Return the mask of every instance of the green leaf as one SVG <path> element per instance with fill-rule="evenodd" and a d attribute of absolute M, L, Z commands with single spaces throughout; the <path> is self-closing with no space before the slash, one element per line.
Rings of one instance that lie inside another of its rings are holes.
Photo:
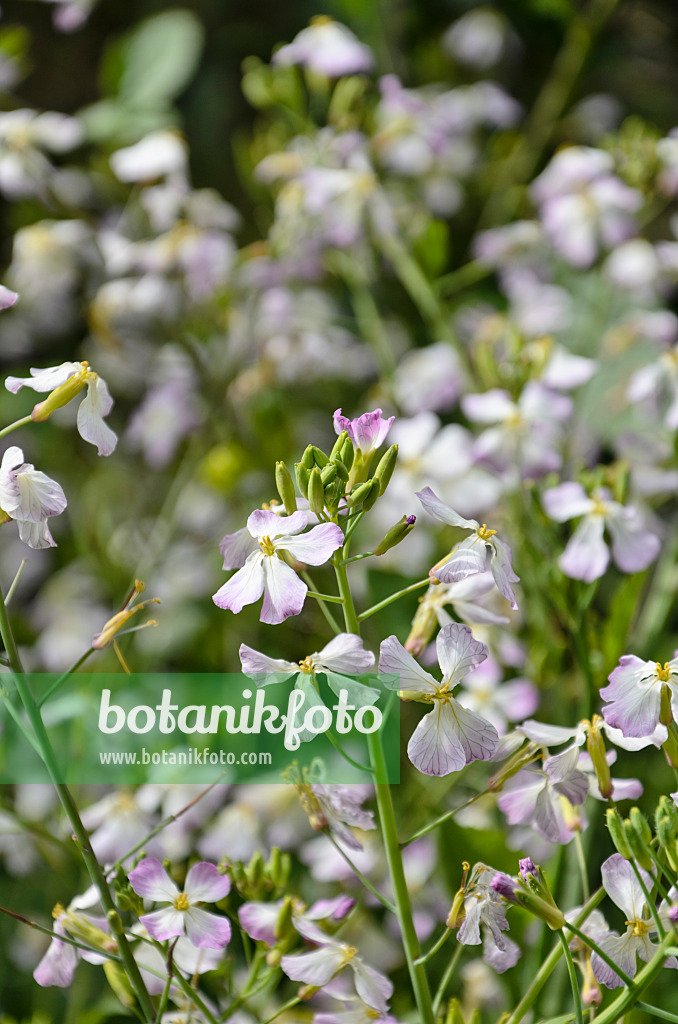
<path fill-rule="evenodd" d="M 118 53 L 113 52 L 108 59 L 109 71 L 114 78 L 116 61 L 121 61 L 117 87 L 120 98 L 128 105 L 142 107 L 164 107 L 180 94 L 190 82 L 198 67 L 204 43 L 204 29 L 199 19 L 190 11 L 178 9 L 164 12 L 141 22 L 119 45 Z"/>

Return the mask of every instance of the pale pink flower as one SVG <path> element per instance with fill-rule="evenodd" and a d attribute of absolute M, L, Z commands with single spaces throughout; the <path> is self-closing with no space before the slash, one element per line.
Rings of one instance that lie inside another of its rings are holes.
<path fill-rule="evenodd" d="M 231 936 L 231 926 L 227 919 L 199 908 L 198 904 L 205 902 L 216 902 L 224 898 L 230 890 L 230 880 L 225 874 L 221 874 L 216 866 L 207 862 L 198 862 L 189 869 L 181 892 L 157 859 L 145 858 L 129 873 L 130 885 L 138 895 L 155 901 L 169 903 L 168 907 L 140 917 L 141 922 L 152 937 L 159 941 L 186 935 L 194 946 L 218 949 L 227 946 Z"/>
<path fill-rule="evenodd" d="M 666 687 L 669 691 L 674 719 L 678 719 L 678 655 L 663 665 L 659 662 L 644 661 L 634 655 L 624 655 L 617 666 L 608 677 L 610 684 L 600 690 L 601 697 L 607 702 L 602 712 L 607 724 L 622 731 L 623 737 L 650 737 L 658 727 L 660 720 L 662 688 Z"/>
<path fill-rule="evenodd" d="M 330 78 L 370 71 L 375 63 L 372 52 L 368 46 L 360 42 L 348 28 L 326 16 L 320 16 L 313 19 L 308 27 L 299 32 L 292 42 L 282 47 L 274 54 L 272 62 L 282 66 L 301 65 L 318 74 L 324 75 Z"/>
<path fill-rule="evenodd" d="M 361 453 L 363 461 L 367 462 L 369 458 L 384 442 L 393 422 L 396 417 L 384 418 L 381 409 L 377 409 L 372 412 L 363 414 L 359 417 L 350 420 L 342 414 L 341 407 L 334 412 L 334 425 L 337 435 L 346 430 L 355 448 Z"/>

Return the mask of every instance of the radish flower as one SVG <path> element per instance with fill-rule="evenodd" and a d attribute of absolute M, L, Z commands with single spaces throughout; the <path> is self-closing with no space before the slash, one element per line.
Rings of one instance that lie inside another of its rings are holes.
<path fill-rule="evenodd" d="M 152 937 L 159 941 L 186 935 L 193 945 L 202 948 L 222 949 L 231 939 L 231 926 L 227 919 L 199 908 L 198 904 L 205 902 L 215 902 L 224 898 L 230 890 L 230 880 L 226 875 L 220 874 L 217 866 L 204 861 L 194 864 L 189 870 L 184 883 L 184 888 L 181 892 L 156 858 L 145 858 L 129 875 L 130 884 L 138 895 L 155 901 L 169 903 L 168 907 L 140 917 L 141 922 Z"/>

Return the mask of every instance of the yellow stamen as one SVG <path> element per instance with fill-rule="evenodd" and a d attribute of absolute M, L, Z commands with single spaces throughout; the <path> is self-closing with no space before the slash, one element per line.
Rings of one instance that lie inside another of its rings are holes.
<path fill-rule="evenodd" d="M 632 928 L 632 933 L 633 937 L 642 937 L 650 931 L 651 926 L 651 922 L 640 919 L 635 919 L 632 921 L 625 921 L 626 926 Z"/>
<path fill-rule="evenodd" d="M 493 536 L 497 534 L 497 531 L 489 529 L 486 524 L 482 524 L 482 526 L 477 530 L 477 534 L 480 539 L 485 541 L 489 540 Z"/>
<path fill-rule="evenodd" d="M 264 554 L 269 557 L 275 555 L 275 546 L 270 537 L 266 535 L 259 541 L 259 545 Z"/>
<path fill-rule="evenodd" d="M 298 662 L 299 667 L 303 673 L 313 674 L 314 670 L 314 664 L 310 655 L 304 659 Z"/>
<path fill-rule="evenodd" d="M 671 667 L 669 662 L 665 662 L 663 666 L 658 662 L 656 662 L 656 672 L 658 680 L 662 682 L 668 682 L 670 678 L 671 674 Z"/>
<path fill-rule="evenodd" d="M 96 649 L 102 649 L 112 642 L 116 635 L 125 624 L 137 613 L 149 605 L 155 603 L 161 604 L 160 599 L 156 598 L 151 598 L 132 606 L 128 606 L 110 618 L 105 624 L 100 634 L 95 637 L 92 646 Z"/>
<path fill-rule="evenodd" d="M 177 896 L 174 901 L 174 905 L 175 909 L 182 911 L 187 911 L 190 907 L 190 903 L 186 893 L 181 891 Z"/>
<path fill-rule="evenodd" d="M 66 913 L 65 907 L 59 902 L 57 902 L 54 907 L 52 911 L 52 917 L 56 920 L 62 916 Z"/>
<path fill-rule="evenodd" d="M 342 966 L 348 964 L 356 955 L 358 951 L 356 947 L 354 947 L 342 944 L 341 948 L 342 954 Z"/>

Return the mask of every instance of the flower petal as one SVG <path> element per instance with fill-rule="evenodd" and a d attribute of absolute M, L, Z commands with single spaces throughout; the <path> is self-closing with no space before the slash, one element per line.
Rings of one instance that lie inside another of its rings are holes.
<path fill-rule="evenodd" d="M 213 597 L 214 603 L 220 608 L 230 610 L 236 614 L 240 612 L 245 605 L 256 602 L 264 591 L 265 579 L 263 563 L 265 558 L 262 552 L 258 550 L 249 555 L 244 566 L 228 580 Z"/>
<path fill-rule="evenodd" d="M 565 574 L 572 578 L 591 582 L 601 577 L 606 570 L 609 562 L 609 550 L 603 539 L 604 527 L 604 518 L 599 515 L 587 515 L 579 524 L 558 561 L 559 566 Z"/>
<path fill-rule="evenodd" d="M 443 677 L 451 689 L 458 683 L 471 671 L 487 658 L 489 652 L 487 646 L 474 638 L 471 630 L 468 626 L 457 623 L 451 623 L 442 628 L 438 634 L 436 641 L 436 650 Z"/>
<path fill-rule="evenodd" d="M 149 934 L 158 941 L 162 941 L 185 934 L 185 923 L 187 912 L 178 910 L 171 906 L 140 917 L 140 921 L 146 928 Z"/>
<path fill-rule="evenodd" d="M 229 943 L 231 936 L 231 926 L 227 918 L 206 911 L 192 906 L 185 914 L 185 923 L 186 935 L 193 945 L 200 948 L 222 949 Z"/>
<path fill-rule="evenodd" d="M 437 692 L 439 687 L 434 678 L 419 665 L 413 657 L 402 645 L 393 634 L 380 644 L 379 672 L 396 677 L 395 681 L 382 680 L 389 689 L 393 689 L 425 693 L 429 694 Z"/>
<path fill-rule="evenodd" d="M 251 534 L 248 529 L 245 527 L 232 534 L 226 535 L 219 544 L 219 549 L 224 559 L 223 570 L 239 569 L 243 567 L 249 555 L 260 550 L 257 540 Z"/>
<path fill-rule="evenodd" d="M 270 624 L 278 624 L 291 616 L 299 614 L 302 610 L 308 588 L 291 567 L 274 555 L 270 557 L 263 556 L 264 596 L 260 621 Z"/>
<path fill-rule="evenodd" d="M 184 890 L 191 904 L 195 902 L 217 902 L 227 895 L 231 887 L 228 875 L 221 873 L 215 864 L 202 861 L 192 865 L 187 874 L 184 885 Z"/>
<path fill-rule="evenodd" d="M 179 889 L 163 867 L 160 861 L 156 858 L 144 858 L 129 874 L 129 881 L 134 891 L 140 896 L 160 902 L 168 902 L 173 903 L 179 893 Z"/>
<path fill-rule="evenodd" d="M 320 565 L 326 562 L 335 550 L 342 546 L 344 542 L 344 536 L 340 527 L 335 524 L 326 523 L 315 526 L 305 535 L 279 541 L 276 547 L 289 551 L 296 560 L 312 565 Z"/>
<path fill-rule="evenodd" d="M 275 659 L 257 651 L 245 644 L 240 644 L 239 653 L 243 673 L 255 679 L 258 684 L 282 682 L 299 671 L 299 665 L 282 659 Z"/>
<path fill-rule="evenodd" d="M 367 965 L 357 957 L 350 963 L 353 969 L 355 986 L 358 994 L 367 1005 L 385 1014 L 388 1007 L 388 1002 L 393 992 L 393 985 L 387 977 L 377 970 Z"/>
<path fill-rule="evenodd" d="M 430 515 L 444 523 L 464 529 L 476 529 L 479 525 L 477 521 L 465 519 L 459 515 L 436 495 L 430 487 L 425 487 L 424 489 L 415 493 L 424 508 Z"/>
<path fill-rule="evenodd" d="M 424 774 L 435 776 L 443 776 L 459 770 L 467 764 L 465 752 L 460 739 L 456 721 L 446 702 L 437 701 L 434 709 L 423 717 L 418 724 L 408 744 L 408 756 L 416 768 Z"/>
<path fill-rule="evenodd" d="M 366 650 L 360 637 L 347 633 L 342 633 L 333 638 L 321 651 L 311 655 L 314 665 L 339 673 L 358 674 L 367 672 L 374 666 L 375 658 L 372 652 Z"/>
<path fill-rule="evenodd" d="M 332 944 L 306 953 L 282 956 L 281 966 L 286 975 L 292 980 L 321 987 L 331 980 L 331 979 L 343 965 L 344 957 L 341 948 L 337 945 Z"/>
<path fill-rule="evenodd" d="M 308 513 L 298 510 L 289 516 L 280 516 L 269 510 L 256 509 L 249 516 L 247 522 L 247 528 L 251 535 L 259 540 L 266 536 L 271 538 L 299 533 L 308 525 Z"/>
<path fill-rule="evenodd" d="M 77 414 L 77 425 L 78 431 L 83 439 L 97 447 L 99 455 L 108 456 L 114 451 L 117 443 L 117 435 L 104 421 L 104 417 L 110 412 L 113 402 L 105 382 L 102 378 L 97 376 L 94 380 L 88 382 L 87 391 L 79 406 Z"/>

